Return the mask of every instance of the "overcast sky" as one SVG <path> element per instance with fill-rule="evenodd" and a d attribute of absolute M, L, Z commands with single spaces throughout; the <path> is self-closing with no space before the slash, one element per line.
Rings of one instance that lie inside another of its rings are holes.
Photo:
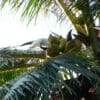
<path fill-rule="evenodd" d="M 57 22 L 57 18 L 53 14 L 49 14 L 46 16 L 45 17 L 42 13 L 40 14 L 39 15 L 36 22 L 36 26 L 34 20 L 27 26 L 25 22 L 26 21 L 22 22 L 20 16 L 20 12 L 16 14 L 12 12 L 10 12 L 9 7 L 5 7 L 4 9 L 0 11 L 0 47 L 4 47 L 9 46 L 19 45 L 25 42 L 26 42 L 38 39 L 39 38 L 47 38 L 52 31 L 60 34 L 64 36 L 65 38 L 68 31 L 69 31 L 69 27 L 71 27 L 71 25 L 66 23 L 67 22 L 65 22 L 61 24 L 59 23 L 61 22 Z"/>

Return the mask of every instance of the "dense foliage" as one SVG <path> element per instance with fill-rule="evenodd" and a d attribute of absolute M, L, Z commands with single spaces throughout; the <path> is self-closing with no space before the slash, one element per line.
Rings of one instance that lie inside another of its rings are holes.
<path fill-rule="evenodd" d="M 100 21 L 100 1 L 98 0 L 2 0 L 0 3 L 1 8 L 5 7 L 7 3 L 9 5 L 10 5 L 12 10 L 15 9 L 16 11 L 22 8 L 23 10 L 22 14 L 22 18 L 28 17 L 28 22 L 31 22 L 34 17 L 37 17 L 39 11 L 43 10 L 47 13 L 49 11 L 55 13 L 58 18 L 65 20 L 66 19 L 63 19 L 68 17 L 77 32 L 77 35 L 74 35 L 76 39 L 72 39 L 72 35 L 71 30 L 68 34 L 67 39 L 63 38 L 62 36 L 54 35 L 50 35 L 47 42 L 47 40 L 36 42 L 37 43 L 30 48 L 35 48 L 37 44 L 38 45 L 38 49 L 42 47 L 42 51 L 38 51 L 35 49 L 30 49 L 25 51 L 21 51 L 16 49 L 6 48 L 1 49 L 0 52 L 0 78 L 1 76 L 0 85 L 1 85 L 0 90 L 0 99 L 3 100 L 50 100 L 66 100 L 66 98 L 69 100 L 79 100 L 83 98 L 85 98 L 88 100 L 99 100 L 100 98 L 100 92 L 99 94 L 100 88 L 100 52 L 100 48 L 99 44 L 100 37 L 98 37 L 98 34 L 100 29 L 95 28 L 96 24 L 96 20 L 99 19 Z M 24 44 L 20 46 L 23 46 L 31 43 L 34 44 L 34 42 L 29 42 Z M 84 43 L 85 47 L 84 49 L 83 45 Z"/>

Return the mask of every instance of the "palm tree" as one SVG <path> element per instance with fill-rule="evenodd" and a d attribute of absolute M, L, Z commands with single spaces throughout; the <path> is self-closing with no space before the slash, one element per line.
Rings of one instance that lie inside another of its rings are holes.
<path fill-rule="evenodd" d="M 18 100 L 23 100 L 30 99 L 28 100 L 39 99 L 46 99 L 46 100 L 50 99 L 59 100 L 56 98 L 62 99 L 66 98 L 71 99 L 76 98 L 77 100 L 77 93 L 79 93 L 80 89 L 76 92 L 75 88 L 77 87 L 81 87 L 83 83 L 82 81 L 86 76 L 86 79 L 91 80 L 91 79 L 96 80 L 97 76 L 98 77 L 95 73 L 95 72 L 100 73 L 98 66 L 94 71 L 88 70 L 95 66 L 89 62 L 91 62 L 94 63 L 92 61 L 81 55 L 77 53 L 77 54 L 70 52 L 72 53 L 67 53 L 63 55 L 58 56 L 45 61 L 40 63 L 41 62 L 32 63 L 30 64 L 26 62 L 34 58 L 36 59 L 38 57 L 38 59 L 44 59 L 43 57 L 43 53 L 42 51 L 42 56 L 40 56 L 40 52 L 36 53 L 36 51 L 34 54 L 34 49 L 30 53 L 30 50 L 26 51 L 19 51 L 15 49 L 11 49 L 11 47 L 9 48 L 5 48 L 0 50 L 0 54 L 2 58 L 1 61 L 0 65 L 1 85 L 4 84 L 0 89 L 0 99 L 3 100 L 1 99 L 7 100 L 5 99 Z M 74 73 L 78 73 L 82 75 L 82 77 L 76 78 Z M 22 44 L 24 45 L 28 44 L 26 43 Z M 50 38 L 48 39 L 51 41 L 52 41 Z M 70 81 L 69 78 L 73 80 Z M 89 81 L 90 87 L 91 85 Z M 17 77 L 14 79 L 12 78 Z M 36 56 L 37 53 L 38 56 Z M 58 92 L 58 94 L 55 93 Z M 68 95 L 68 97 L 65 96 Z"/>
<path fill-rule="evenodd" d="M 59 96 L 59 99 L 64 99 L 64 96 L 63 89 L 64 87 L 67 91 L 66 92 L 66 96 L 67 94 L 71 94 L 75 95 L 76 91 L 72 88 L 76 83 L 76 86 L 79 85 L 81 86 L 82 83 L 81 82 L 82 80 L 75 79 L 74 77 L 75 77 L 73 73 L 76 72 L 76 73 L 80 73 L 88 79 L 91 80 L 91 78 L 95 80 L 97 77 L 97 75 L 89 69 L 93 68 L 92 67 L 90 63 L 85 60 L 85 59 L 78 55 L 73 53 L 66 53 L 68 54 L 61 55 L 51 59 L 43 63 L 42 63 L 35 68 L 31 69 L 31 70 L 26 72 L 14 79 L 8 82 L 4 85 L 1 87 L 0 92 L 0 96 L 1 100 L 4 99 L 4 100 L 8 99 L 15 100 L 24 100 L 28 99 L 31 100 L 35 99 L 39 100 L 40 99 L 47 100 L 51 99 L 55 97 L 57 98 L 57 94 L 55 94 L 57 91 Z M 70 82 L 72 83 L 66 84 L 63 77 L 60 75 L 63 75 L 59 73 L 63 72 L 65 79 L 69 79 L 68 76 L 72 79 L 74 79 Z M 87 68 L 88 66 L 88 70 Z M 53 93 L 54 92 L 54 95 Z"/>
<path fill-rule="evenodd" d="M 77 32 L 81 32 L 81 33 L 89 36 L 90 43 L 95 54 L 97 53 L 97 42 L 95 34 L 95 31 L 93 27 L 95 27 L 95 19 L 98 18 L 99 18 L 100 9 L 99 4 L 100 6 L 100 2 L 98 0 L 94 1 L 96 0 L 38 0 L 40 1 L 34 0 L 28 0 L 30 1 L 24 0 L 17 1 L 15 0 L 16 1 L 10 0 L 11 1 L 7 0 L 2 0 L 1 5 L 2 9 L 7 3 L 12 6 L 10 7 L 13 9 L 18 10 L 23 7 L 22 18 L 28 17 L 30 23 L 35 16 L 36 18 L 38 14 L 41 9 L 43 9 L 46 13 L 49 10 L 55 10 L 55 11 L 56 13 L 57 9 L 61 9 L 64 11 L 62 11 L 57 15 L 60 16 L 61 16 L 62 12 L 64 12 L 66 16 L 67 17 L 69 18 L 75 28 Z M 55 9 L 54 8 L 55 6 Z"/>
<path fill-rule="evenodd" d="M 3 100 L 31 100 L 35 99 L 37 100 L 41 99 L 46 100 L 57 100 L 61 99 L 63 100 L 67 95 L 68 100 L 72 98 L 76 98 L 76 100 L 78 100 L 80 95 L 79 94 L 80 89 L 83 85 L 84 81 L 83 81 L 86 77 L 86 79 L 89 84 L 94 82 L 90 82 L 99 79 L 98 75 L 100 75 L 100 71 L 99 67 L 93 68 L 97 65 L 92 60 L 87 58 L 88 57 L 83 56 L 78 52 L 71 52 L 65 53 L 56 57 L 47 59 L 42 62 L 36 63 L 36 67 L 35 68 L 31 68 L 31 70 L 27 71 L 26 73 L 27 67 L 34 66 L 35 65 L 30 65 L 26 63 L 30 58 L 30 57 L 39 58 L 45 58 L 44 54 L 40 57 L 35 54 L 31 54 L 20 52 L 17 53 L 17 51 L 13 52 L 8 52 L 9 50 L 8 48 L 5 50 L 6 52 L 1 52 L 1 57 L 4 58 L 11 57 L 7 64 L 8 65 L 12 67 L 12 60 L 15 68 L 18 68 L 24 66 L 24 69 L 26 66 L 26 69 L 19 71 L 20 72 L 14 71 L 17 73 L 14 77 L 10 77 L 9 80 L 13 78 L 17 76 L 15 79 L 12 80 L 8 82 L 7 83 L 8 79 L 6 82 L 0 89 L 0 99 Z M 54 10 L 53 7 L 55 7 L 58 9 L 62 9 L 64 14 L 69 18 L 78 33 L 81 33 L 82 37 L 84 34 L 84 39 L 88 37 L 90 41 L 90 45 L 95 53 L 97 53 L 97 46 L 96 44 L 97 42 L 94 30 L 94 16 L 95 18 L 99 17 L 99 9 L 100 11 L 99 4 L 100 6 L 99 0 L 70 0 L 20 0 L 1 0 L 1 5 L 2 9 L 7 4 L 11 5 L 12 10 L 13 9 L 18 10 L 23 7 L 22 18 L 28 17 L 29 18 L 29 22 L 31 22 L 33 18 L 37 16 L 40 10 L 42 9 L 46 12 L 50 10 L 50 9 Z M 82 78 L 75 78 L 75 75 L 77 75 L 77 77 L 82 75 Z M 22 74 L 19 76 L 16 75 L 25 71 L 25 73 Z M 74 86 L 78 87 L 79 92 L 78 90 L 77 92 Z M 11 58 L 17 58 L 13 61 Z M 20 60 L 16 63 L 16 59 L 17 59 Z M 2 71 L 5 66 L 3 64 Z M 6 74 L 2 72 L 3 77 L 4 75 Z M 62 15 L 62 12 L 59 14 L 58 15 Z M 7 65 L 7 67 L 6 71 L 7 70 L 9 69 Z M 5 80 L 7 77 L 5 75 Z M 73 80 L 68 80 L 69 78 Z M 57 47 L 57 44 L 53 44 L 56 45 Z M 88 87 L 87 92 L 89 89 Z M 75 72 L 76 74 L 74 75 Z M 79 96 L 76 95 L 78 94 Z"/>

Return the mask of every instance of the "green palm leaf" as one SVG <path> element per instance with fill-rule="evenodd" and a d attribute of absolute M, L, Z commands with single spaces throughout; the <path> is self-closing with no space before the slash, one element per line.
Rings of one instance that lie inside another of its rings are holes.
<path fill-rule="evenodd" d="M 0 86 L 1 86 L 10 80 L 14 78 L 24 72 L 27 71 L 27 68 L 22 68 L 20 69 L 16 69 L 10 70 L 0 71 Z"/>
<path fill-rule="evenodd" d="M 58 71 L 60 71 L 62 67 L 74 72 L 79 73 L 86 77 L 90 80 L 92 77 L 92 79 L 96 79 L 97 77 L 97 75 L 90 70 L 88 69 L 93 67 L 89 64 L 89 63 L 79 56 L 74 54 L 72 54 L 66 53 L 68 54 L 61 55 L 52 59 L 49 60 L 41 64 L 36 68 L 30 71 L 25 73 L 22 75 L 18 77 L 13 80 L 10 81 L 0 89 L 0 98 L 6 100 L 10 99 L 11 100 L 25 100 L 27 98 L 31 98 L 30 100 L 34 98 L 37 99 L 41 98 L 47 100 L 48 100 L 50 95 L 50 91 L 54 91 L 56 89 L 62 93 L 61 87 L 63 83 L 64 83 L 63 78 L 58 76 Z M 70 93 L 73 93 L 73 89 L 68 84 L 64 84 L 64 85 Z M 76 83 L 79 82 L 77 81 L 73 79 Z M 63 97 L 63 93 L 61 97 L 62 99 Z M 69 73 L 70 77 L 72 77 L 71 74 L 70 75 Z M 74 76 L 73 77 L 74 79 Z"/>

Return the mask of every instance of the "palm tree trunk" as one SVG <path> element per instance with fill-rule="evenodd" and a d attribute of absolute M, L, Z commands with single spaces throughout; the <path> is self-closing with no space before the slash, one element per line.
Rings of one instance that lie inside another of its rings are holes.
<path fill-rule="evenodd" d="M 87 15 L 86 20 L 87 29 L 90 41 L 92 49 L 93 49 L 93 53 L 96 54 L 97 52 L 97 45 L 96 34 L 94 28 L 93 16 L 91 12 L 92 12 L 90 7 L 89 6 L 89 1 L 87 0 L 86 1 L 87 6 L 86 4 L 86 10 L 83 10 L 83 13 Z"/>

